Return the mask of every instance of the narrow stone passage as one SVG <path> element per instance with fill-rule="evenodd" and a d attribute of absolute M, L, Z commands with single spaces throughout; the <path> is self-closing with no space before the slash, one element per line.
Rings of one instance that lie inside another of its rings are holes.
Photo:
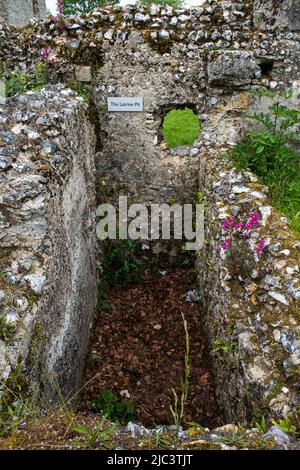
<path fill-rule="evenodd" d="M 105 309 L 100 310 L 95 326 L 83 382 L 86 383 L 99 372 L 96 379 L 91 381 L 84 391 L 83 405 L 89 407 L 90 401 L 98 397 L 102 389 L 110 390 L 118 396 L 127 396 L 134 403 L 136 420 L 148 426 L 159 424 L 172 424 L 170 405 L 173 400 L 172 387 L 180 397 L 181 387 L 181 379 L 184 375 L 185 333 L 181 313 L 183 313 L 187 321 L 190 340 L 190 356 L 191 368 L 189 394 L 185 410 L 184 422 L 195 421 L 205 425 L 212 426 L 220 424 L 211 376 L 205 358 L 204 340 L 201 331 L 201 319 L 198 305 L 192 292 L 193 274 L 191 268 L 172 268 L 162 272 L 157 268 L 150 270 L 145 271 L 144 281 L 139 284 L 111 289 L 106 301 Z"/>

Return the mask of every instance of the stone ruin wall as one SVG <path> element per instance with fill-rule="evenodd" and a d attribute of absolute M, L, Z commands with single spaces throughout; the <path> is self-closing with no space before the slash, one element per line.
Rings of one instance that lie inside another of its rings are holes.
<path fill-rule="evenodd" d="M 89 122 L 83 102 L 74 98 L 66 89 L 52 88 L 12 100 L 3 109 L 4 116 L 1 122 L 9 136 L 0 151 L 4 167 L 2 173 L 3 229 L 17 230 L 21 221 L 9 219 L 8 214 L 15 207 L 6 195 L 23 190 L 10 187 L 11 173 L 22 161 L 27 151 L 28 127 L 41 134 L 40 126 L 36 127 L 36 116 L 11 121 L 23 100 L 27 108 L 32 99 L 45 103 L 38 112 L 52 112 L 52 101 L 63 97 L 57 109 L 57 118 L 67 140 L 62 149 L 73 157 L 61 180 L 55 183 L 58 192 L 44 208 L 45 218 L 54 223 L 45 230 L 52 243 L 47 265 L 39 260 L 37 274 L 45 277 L 44 293 L 20 314 L 19 303 L 13 309 L 34 328 L 31 318 L 46 326 L 48 342 L 43 343 L 44 357 L 50 357 L 46 366 L 50 373 L 56 363 L 70 388 L 80 380 L 80 366 L 74 380 L 74 365 L 78 359 L 82 363 L 88 340 L 88 331 L 93 315 L 96 276 L 94 262 L 93 174 L 94 156 L 98 179 L 115 179 L 119 193 L 128 193 L 136 201 L 166 202 L 172 198 L 184 203 L 198 190 L 200 169 L 200 191 L 206 195 L 207 212 L 206 239 L 210 241 L 198 255 L 198 266 L 205 326 L 211 349 L 216 338 L 227 340 L 237 345 L 233 354 L 212 354 L 218 398 L 227 420 L 246 419 L 257 409 L 280 417 L 289 415 L 299 404 L 300 335 L 299 328 L 299 244 L 287 227 L 286 221 L 269 205 L 266 191 L 251 176 L 245 177 L 233 170 L 224 155 L 240 137 L 249 124 L 244 116 L 250 108 L 255 109 L 261 105 L 247 90 L 254 85 L 266 85 L 272 88 L 299 86 L 299 11 L 297 2 L 289 0 L 279 4 L 275 1 L 210 2 L 197 9 L 174 11 L 170 8 L 153 7 L 150 11 L 134 6 L 99 9 L 80 18 L 61 18 L 56 25 L 47 20 L 18 31 L 4 25 L 0 26 L 0 56 L 11 70 L 31 70 L 35 62 L 41 60 L 41 52 L 46 43 L 50 48 L 47 66 L 53 81 L 67 82 L 75 79 L 89 87 L 98 113 L 90 113 L 94 127 Z M 245 211 L 260 209 L 264 217 L 263 236 L 269 240 L 269 253 L 261 266 L 258 262 L 258 277 L 249 278 L 238 286 L 226 278 L 226 266 L 219 253 L 223 235 L 221 221 L 235 207 Z M 198 114 L 202 124 L 202 135 L 190 148 L 170 152 L 162 141 L 161 124 L 168 109 L 191 106 Z M 50 165 L 59 168 L 62 162 L 56 160 L 58 134 L 51 134 L 51 119 L 47 135 L 43 134 L 30 144 L 37 163 L 45 158 Z M 146 112 L 134 114 L 107 114 L 106 97 L 123 96 L 143 96 Z M 76 214 L 81 236 L 67 258 L 61 255 L 54 258 L 53 253 L 63 253 L 69 234 L 59 234 L 59 221 L 63 219 L 66 232 L 70 229 L 72 212 L 78 205 L 83 209 Z M 15 276 L 20 283 L 32 288 L 23 267 L 18 267 L 12 251 L 4 260 L 5 270 Z M 14 340 L 8 348 L 2 344 L 2 369 L 6 375 L 11 361 L 16 361 L 19 344 Z M 52 196 L 53 179 L 50 173 L 43 187 Z M 10 141 L 16 136 L 26 140 L 21 149 Z M 85 313 L 84 321 L 76 331 L 80 310 Z M 47 310 L 53 299 L 53 286 L 59 293 L 55 298 L 54 308 Z M 27 192 L 23 203 L 31 205 L 32 195 Z M 59 212 L 63 199 L 70 209 Z M 13 155 L 12 162 L 5 166 L 9 151 Z M 6 282 L 2 290 L 5 296 L 11 284 Z M 28 213 L 26 223 L 30 227 L 32 214 Z M 81 277 L 80 266 L 87 270 L 86 276 Z M 75 107 L 67 116 L 64 107 Z M 80 177 L 77 166 L 84 166 Z M 24 346 L 22 350 L 25 359 L 28 352 Z M 4 303 L 4 315 L 9 312 Z M 53 205 L 57 204 L 54 218 Z"/>

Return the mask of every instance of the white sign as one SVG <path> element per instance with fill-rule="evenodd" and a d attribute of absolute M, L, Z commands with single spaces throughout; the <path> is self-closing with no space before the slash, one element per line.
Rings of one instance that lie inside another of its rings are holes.
<path fill-rule="evenodd" d="M 107 97 L 108 111 L 111 112 L 143 112 L 143 98 L 137 97 L 109 97 L 108 99 Z"/>

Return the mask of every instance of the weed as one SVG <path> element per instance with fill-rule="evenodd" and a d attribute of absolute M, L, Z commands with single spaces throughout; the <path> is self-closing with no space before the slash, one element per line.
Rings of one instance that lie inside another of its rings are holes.
<path fill-rule="evenodd" d="M 163 447 L 168 447 L 174 444 L 174 436 L 170 435 L 170 434 L 165 432 L 163 427 L 162 427 L 157 430 L 157 431 L 150 435 L 151 436 L 142 443 L 147 446 L 151 444 L 151 448 L 157 449 Z"/>
<path fill-rule="evenodd" d="M 102 312 L 107 312 L 105 313 L 111 314 L 112 312 L 112 308 L 104 299 L 100 299 L 98 305 L 98 310 Z"/>
<path fill-rule="evenodd" d="M 286 418 L 285 420 L 281 419 L 280 419 L 278 424 L 273 418 L 272 422 L 274 425 L 280 428 L 285 432 L 290 433 L 296 433 L 297 431 L 297 426 L 295 426 L 292 422 L 290 418 Z"/>
<path fill-rule="evenodd" d="M 91 89 L 86 85 L 76 80 L 70 80 L 68 83 L 69 88 L 74 91 L 80 96 L 87 102 L 90 102 L 92 95 Z"/>
<path fill-rule="evenodd" d="M 110 442 L 115 432 L 116 428 L 116 424 L 111 424 L 106 427 L 107 422 L 104 417 L 97 426 L 91 428 L 84 426 L 80 424 L 74 424 L 72 429 L 81 436 L 82 440 L 76 440 L 77 444 L 84 450 L 88 450 L 96 448 L 103 448 L 109 450 L 113 448 L 112 444 Z"/>
<path fill-rule="evenodd" d="M 0 318 L 0 339 L 6 342 L 7 341 L 14 335 L 15 331 L 15 324 L 11 323 L 8 323 L 5 318 L 1 317 Z"/>
<path fill-rule="evenodd" d="M 220 441 L 224 444 L 228 446 L 234 446 L 240 448 L 244 448 L 248 446 L 248 443 L 244 436 L 245 435 L 243 435 L 236 433 L 230 433 L 219 437 L 221 438 L 220 439 Z"/>
<path fill-rule="evenodd" d="M 119 399 L 114 393 L 109 390 L 101 390 L 100 397 L 96 399 L 91 402 L 91 409 L 96 412 L 101 412 L 106 418 L 118 423 L 122 424 L 126 424 L 134 419 L 134 408 L 133 404 L 130 400 L 124 399 Z"/>
<path fill-rule="evenodd" d="M 217 347 L 212 350 L 214 351 L 212 351 L 214 354 L 221 351 L 227 353 L 225 354 L 234 352 L 236 347 L 234 343 L 228 340 L 222 339 L 218 339 L 220 340 L 216 340 L 213 342 Z"/>
<path fill-rule="evenodd" d="M 38 297 L 39 296 L 32 291 L 28 290 L 25 293 L 24 291 L 24 296 L 27 300 L 29 304 L 29 306 L 31 306 L 37 301 Z"/>
<path fill-rule="evenodd" d="M 32 416 L 37 414 L 37 411 L 31 407 L 26 396 L 28 392 L 28 383 L 24 374 L 22 360 L 20 358 L 16 367 L 11 372 L 6 382 L 0 380 L 0 384 L 3 389 L 3 392 L 0 399 L 0 436 L 7 436 L 13 434 L 17 431 L 19 424 L 24 420 L 25 416 L 31 415 Z"/>
<path fill-rule="evenodd" d="M 41 89 L 48 81 L 48 73 L 46 65 L 43 63 L 37 63 L 34 68 L 33 72 L 31 74 L 23 71 L 11 72 L 7 73 L 7 78 L 5 82 L 6 90 L 6 96 L 11 97 L 19 93 L 25 93 L 30 90 L 37 91 Z"/>
<path fill-rule="evenodd" d="M 186 320 L 183 313 L 181 313 L 185 332 L 185 343 L 186 347 L 185 354 L 185 360 L 184 379 L 181 379 L 181 394 L 180 399 L 174 388 L 172 389 L 174 400 L 173 405 L 170 405 L 170 408 L 174 423 L 178 428 L 182 421 L 184 415 L 185 407 L 188 395 L 189 388 L 190 368 L 190 345 L 188 329 Z"/>
<path fill-rule="evenodd" d="M 187 425 L 188 426 L 187 431 L 186 431 L 189 436 L 200 435 L 206 433 L 204 426 L 196 422 L 188 422 Z"/>
<path fill-rule="evenodd" d="M 201 204 L 205 201 L 206 197 L 206 195 L 202 192 L 199 191 L 194 195 L 193 202 L 195 205 L 200 204 Z"/>
<path fill-rule="evenodd" d="M 268 427 L 266 421 L 265 416 L 262 416 L 260 420 L 261 421 L 255 421 L 254 426 L 259 430 L 265 434 L 268 432 Z"/>

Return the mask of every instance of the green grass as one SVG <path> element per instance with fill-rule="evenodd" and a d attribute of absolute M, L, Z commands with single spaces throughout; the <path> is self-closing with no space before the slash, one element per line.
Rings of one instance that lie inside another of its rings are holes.
<path fill-rule="evenodd" d="M 174 148 L 180 146 L 188 145 L 192 145 L 198 137 L 200 132 L 200 127 L 199 120 L 197 116 L 191 109 L 185 108 L 186 109 L 173 110 L 168 113 L 165 117 L 163 124 L 163 134 L 164 138 L 168 144 L 169 148 Z"/>

